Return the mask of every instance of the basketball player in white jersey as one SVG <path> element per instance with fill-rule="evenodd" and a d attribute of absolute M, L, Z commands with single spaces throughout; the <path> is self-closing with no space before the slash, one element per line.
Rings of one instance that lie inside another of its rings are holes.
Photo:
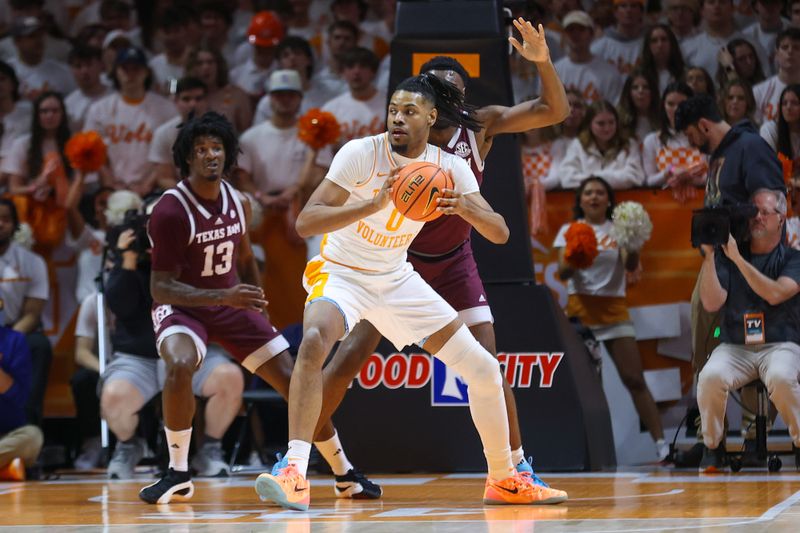
<path fill-rule="evenodd" d="M 519 475 L 512 464 L 507 416 L 499 366 L 495 358 L 477 342 L 455 312 L 419 275 L 407 261 L 406 250 L 424 223 L 406 219 L 395 210 L 389 199 L 399 166 L 415 161 L 435 162 L 452 175 L 455 185 L 438 207 L 446 214 L 458 213 L 492 242 L 505 243 L 509 232 L 502 217 L 482 198 L 473 173 L 461 159 L 427 143 L 429 131 L 438 118 L 458 125 L 464 105 L 462 93 L 454 86 L 428 73 L 403 81 L 393 93 L 388 108 L 387 133 L 348 142 L 336 155 L 329 172 L 296 220 L 298 233 L 303 237 L 325 233 L 318 256 L 308 263 L 303 281 L 309 294 L 305 310 L 303 339 L 291 381 L 289 399 L 289 446 L 286 454 L 270 473 L 260 475 L 255 489 L 262 498 L 291 509 L 306 510 L 310 503 L 310 483 L 305 479 L 311 442 L 322 407 L 322 366 L 334 343 L 347 335 L 360 320 L 368 320 L 399 349 L 414 343 L 424 347 L 463 377 L 470 387 L 470 410 L 483 445 L 488 467 L 483 503 L 494 504 L 555 503 L 566 500 L 567 493 L 535 484 L 529 476 Z"/>
<path fill-rule="evenodd" d="M 491 148 L 496 135 L 522 132 L 559 123 L 569 114 L 569 104 L 563 86 L 551 62 L 542 25 L 537 31 L 530 22 L 518 18 L 514 23 L 523 39 L 522 45 L 515 39 L 510 40 L 520 54 L 536 66 L 541 78 L 542 93 L 540 98 L 511 107 L 491 105 L 473 110 L 478 124 L 452 124 L 439 120 L 431 129 L 428 142 L 458 156 L 468 163 L 480 186 L 483 179 L 484 162 Z M 486 350 L 493 354 L 497 352 L 491 311 L 472 251 L 470 238 L 472 227 L 464 217 L 444 216 L 425 225 L 408 250 L 409 260 L 425 281 L 454 308 L 475 337 Z M 368 321 L 363 320 L 339 347 L 325 369 L 325 398 L 318 428 L 326 424 L 346 393 L 350 384 L 380 342 L 381 334 Z M 531 475 L 535 483 L 546 485 L 533 471 L 532 460 L 525 458 L 514 395 L 507 380 L 503 380 L 513 462 L 520 473 Z M 420 72 L 429 72 L 456 85 L 464 95 L 469 76 L 467 70 L 454 58 L 438 55 L 422 65 Z"/>

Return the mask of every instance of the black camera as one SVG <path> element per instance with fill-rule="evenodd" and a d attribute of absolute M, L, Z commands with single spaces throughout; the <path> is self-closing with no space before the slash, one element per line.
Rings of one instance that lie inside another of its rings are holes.
<path fill-rule="evenodd" d="M 691 242 L 693 247 L 698 247 L 703 244 L 710 245 L 722 245 L 728 243 L 729 235 L 733 235 L 736 241 L 740 244 L 748 240 L 748 221 L 757 215 L 757 208 L 751 204 L 738 204 L 734 205 L 707 207 L 702 209 L 694 210 L 691 223 Z"/>
<path fill-rule="evenodd" d="M 109 249 L 118 252 L 125 251 L 117 249 L 117 244 L 120 234 L 127 230 L 133 230 L 134 234 L 134 239 L 127 249 L 135 252 L 141 255 L 152 247 L 147 232 L 147 223 L 149 215 L 142 214 L 136 209 L 130 209 L 125 212 L 123 222 L 110 228 L 107 234 L 106 244 Z"/>

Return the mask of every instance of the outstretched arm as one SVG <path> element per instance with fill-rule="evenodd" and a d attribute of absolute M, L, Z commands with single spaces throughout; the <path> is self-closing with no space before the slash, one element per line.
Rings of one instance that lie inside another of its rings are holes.
<path fill-rule="evenodd" d="M 480 110 L 479 116 L 485 128 L 487 138 L 504 133 L 516 133 L 544 127 L 562 122 L 569 114 L 570 107 L 564 87 L 555 70 L 550 57 L 543 26 L 539 23 L 538 30 L 529 22 L 521 18 L 513 21 L 515 26 L 520 32 L 523 39 L 522 44 L 513 37 L 509 37 L 509 41 L 519 54 L 536 65 L 541 79 L 541 94 L 539 98 L 510 107 L 500 106 L 488 106 Z"/>
<path fill-rule="evenodd" d="M 200 289 L 177 280 L 178 272 L 152 271 L 151 278 L 151 293 L 154 300 L 160 304 L 164 304 L 189 307 L 224 305 L 237 308 L 249 309 L 261 312 L 267 303 L 264 299 L 263 290 L 259 287 L 242 283 L 226 289 Z"/>

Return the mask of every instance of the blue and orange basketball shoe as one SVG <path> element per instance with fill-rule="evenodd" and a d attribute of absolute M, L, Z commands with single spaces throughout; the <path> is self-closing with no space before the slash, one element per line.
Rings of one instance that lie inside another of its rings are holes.
<path fill-rule="evenodd" d="M 259 475 L 256 481 L 255 490 L 262 501 L 272 501 L 285 508 L 302 511 L 308 510 L 310 503 L 311 486 L 309 481 L 300 473 L 294 465 L 288 464 L 287 458 L 283 457 L 279 462 L 274 465 L 271 473 Z"/>
<path fill-rule="evenodd" d="M 487 478 L 483 499 L 483 503 L 489 505 L 537 505 L 556 504 L 566 501 L 568 497 L 566 492 L 535 483 L 530 475 L 515 472 L 512 476 L 502 480 Z"/>

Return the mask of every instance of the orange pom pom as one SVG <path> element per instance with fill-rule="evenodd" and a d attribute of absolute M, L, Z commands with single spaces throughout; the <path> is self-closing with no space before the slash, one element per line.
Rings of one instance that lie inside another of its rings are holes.
<path fill-rule="evenodd" d="M 565 234 L 566 245 L 565 256 L 566 262 L 571 266 L 578 269 L 589 268 L 598 254 L 597 241 L 593 228 L 587 224 L 579 222 L 575 222 L 570 225 Z"/>
<path fill-rule="evenodd" d="M 298 138 L 305 143 L 314 149 L 319 149 L 337 141 L 341 134 L 341 129 L 339 124 L 334 115 L 316 108 L 311 108 L 298 121 Z"/>
<path fill-rule="evenodd" d="M 106 146 L 99 134 L 95 131 L 88 131 L 74 134 L 67 142 L 64 150 L 71 166 L 78 170 L 86 172 L 93 172 L 99 170 L 106 162 L 107 155 Z"/>

